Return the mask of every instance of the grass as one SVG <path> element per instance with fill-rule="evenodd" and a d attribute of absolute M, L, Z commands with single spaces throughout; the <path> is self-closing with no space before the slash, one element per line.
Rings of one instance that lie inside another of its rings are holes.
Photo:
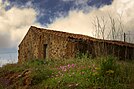
<path fill-rule="evenodd" d="M 31 89 L 77 89 L 133 89 L 134 87 L 134 64 L 133 66 L 134 61 L 120 61 L 114 57 L 110 56 L 106 57 L 100 57 L 93 59 L 89 58 L 85 55 L 81 56 L 83 57 L 78 57 L 74 59 L 69 59 L 58 61 L 46 60 L 45 64 L 44 61 L 40 60 L 34 60 L 26 62 L 20 65 L 16 64 L 9 64 L 1 68 L 0 69 L 0 84 L 1 82 L 0 88 L 2 87 L 12 89 L 22 89 L 26 88 Z M 15 82 L 13 83 L 5 83 L 4 81 Z"/>

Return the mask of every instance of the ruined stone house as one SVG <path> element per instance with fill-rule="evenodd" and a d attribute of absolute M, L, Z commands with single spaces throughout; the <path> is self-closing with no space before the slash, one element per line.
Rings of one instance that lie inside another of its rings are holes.
<path fill-rule="evenodd" d="M 74 34 L 65 32 L 50 30 L 39 28 L 33 26 L 32 25 L 26 35 L 22 41 L 19 46 L 18 55 L 19 53 L 18 60 L 19 58 L 18 62 L 20 63 L 27 60 L 38 59 L 47 59 L 45 58 L 54 59 L 64 59 L 76 57 L 77 54 L 80 53 L 87 54 L 93 57 L 104 55 L 113 55 L 121 59 L 134 59 L 134 44 L 118 41 L 104 40 L 98 39 L 91 37 L 83 35 L 78 34 Z"/>

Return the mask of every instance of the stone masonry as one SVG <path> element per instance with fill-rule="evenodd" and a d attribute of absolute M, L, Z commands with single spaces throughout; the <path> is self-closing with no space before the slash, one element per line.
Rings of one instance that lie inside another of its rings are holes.
<path fill-rule="evenodd" d="M 120 59 L 134 59 L 134 44 L 118 41 L 105 40 L 93 38 L 88 36 L 78 34 L 74 34 L 65 32 L 51 30 L 40 28 L 36 28 L 38 27 L 31 26 L 29 30 L 26 35 L 22 41 L 19 46 L 18 55 L 19 53 L 18 60 L 19 58 L 18 62 L 21 63 L 27 60 L 40 59 L 46 59 L 46 58 L 55 60 L 59 59 L 57 60 L 72 58 L 77 57 L 75 56 L 79 53 L 87 54 L 93 57 L 105 55 L 113 55 L 119 58 Z"/>

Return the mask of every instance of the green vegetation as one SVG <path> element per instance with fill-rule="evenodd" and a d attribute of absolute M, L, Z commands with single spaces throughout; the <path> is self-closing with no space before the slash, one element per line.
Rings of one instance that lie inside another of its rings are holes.
<path fill-rule="evenodd" d="M 133 66 L 134 61 L 121 61 L 112 56 L 95 58 L 95 59 L 88 58 L 86 55 L 81 55 L 81 57 L 77 57 L 76 59 L 56 60 L 58 61 L 46 60 L 45 64 L 44 61 L 40 60 L 33 60 L 26 62 L 22 64 L 9 64 L 1 68 L 0 69 L 0 88 L 15 89 L 133 89 L 134 87 L 134 64 Z"/>

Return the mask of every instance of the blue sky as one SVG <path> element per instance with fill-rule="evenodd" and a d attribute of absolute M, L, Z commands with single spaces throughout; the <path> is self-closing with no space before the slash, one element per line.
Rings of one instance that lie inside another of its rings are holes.
<path fill-rule="evenodd" d="M 134 24 L 131 23 L 134 23 L 134 0 L 0 0 L 0 51 L 0 62 L 6 63 L 8 61 L 4 61 L 7 60 L 12 59 L 12 62 L 16 62 L 18 54 L 17 55 L 18 46 L 21 41 L 25 35 L 31 25 L 33 25 L 39 27 L 47 28 L 62 31 L 86 35 L 93 36 L 93 32 L 94 30 L 92 22 L 94 21 L 94 16 L 103 17 L 107 20 L 108 20 L 108 15 L 110 15 L 114 18 L 118 18 L 119 15 L 122 15 L 122 21 L 124 28 L 124 32 L 131 33 L 131 39 L 132 41 L 134 39 L 134 35 L 133 37 L 132 34 L 134 34 Z M 107 22 L 107 26 L 111 25 Z M 106 34 L 110 32 L 106 31 Z"/>
<path fill-rule="evenodd" d="M 51 23 L 51 20 L 49 19 L 55 19 L 55 17 L 60 17 L 59 14 L 60 12 L 63 16 L 67 16 L 69 11 L 72 10 L 76 10 L 74 9 L 80 10 L 84 10 L 83 4 L 82 2 L 80 3 L 79 4 L 80 0 L 64 0 L 66 1 L 62 0 L 10 0 L 11 6 L 16 6 L 20 8 L 23 7 L 23 8 L 28 7 L 32 7 L 39 12 L 37 16 L 37 21 L 41 23 L 42 25 L 46 25 L 47 23 Z M 93 7 L 93 6 L 98 8 L 104 5 L 108 5 L 112 3 L 112 0 L 85 0 L 87 5 Z M 78 1 L 78 4 L 76 4 L 76 1 Z M 84 3 L 84 0 L 83 1 Z M 9 7 L 8 8 L 9 10 Z"/>

